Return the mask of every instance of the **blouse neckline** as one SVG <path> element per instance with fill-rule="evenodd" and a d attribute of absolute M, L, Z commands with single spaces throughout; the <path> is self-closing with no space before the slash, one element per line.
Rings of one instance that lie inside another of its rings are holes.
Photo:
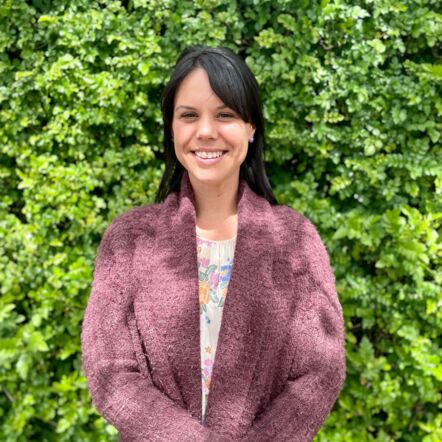
<path fill-rule="evenodd" d="M 206 242 L 217 243 L 227 243 L 232 241 L 236 239 L 237 235 L 234 236 L 234 237 L 224 240 L 215 240 L 207 239 L 203 237 L 198 233 L 196 233 L 197 237 L 202 240 Z"/>

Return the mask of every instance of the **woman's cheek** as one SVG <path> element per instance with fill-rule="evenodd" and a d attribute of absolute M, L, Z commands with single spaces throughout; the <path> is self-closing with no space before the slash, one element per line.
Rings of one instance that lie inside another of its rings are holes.
<path fill-rule="evenodd" d="M 189 143 L 192 139 L 193 134 L 193 130 L 189 125 L 186 127 L 179 127 L 176 134 L 176 140 L 180 145 L 184 146 Z"/>
<path fill-rule="evenodd" d="M 242 145 L 244 140 L 248 139 L 246 128 L 242 125 L 238 123 L 233 123 L 225 126 L 223 131 L 225 136 L 229 138 L 233 144 Z"/>

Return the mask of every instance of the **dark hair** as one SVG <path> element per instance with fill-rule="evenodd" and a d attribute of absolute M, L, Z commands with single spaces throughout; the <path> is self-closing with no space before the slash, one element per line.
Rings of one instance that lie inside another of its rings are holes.
<path fill-rule="evenodd" d="M 155 203 L 162 202 L 171 192 L 178 191 L 183 173 L 185 169 L 176 157 L 172 135 L 172 126 L 175 96 L 177 90 L 182 81 L 190 72 L 199 67 L 204 69 L 207 73 L 211 87 L 223 103 L 238 113 L 243 120 L 255 126 L 254 141 L 249 144 L 247 156 L 240 167 L 240 180 L 244 178 L 255 193 L 265 198 L 272 204 L 278 204 L 265 172 L 263 155 L 264 145 L 264 123 L 258 85 L 254 76 L 242 58 L 227 48 L 222 47 L 216 48 L 198 45 L 184 50 L 179 57 L 170 79 L 163 92 L 162 99 L 162 109 L 164 128 L 164 137 L 163 141 L 165 157 L 165 169 L 156 198 Z"/>

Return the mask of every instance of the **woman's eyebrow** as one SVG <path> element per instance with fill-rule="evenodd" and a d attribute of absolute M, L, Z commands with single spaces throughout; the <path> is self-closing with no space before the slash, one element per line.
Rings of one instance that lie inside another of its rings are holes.
<path fill-rule="evenodd" d="M 180 105 L 176 107 L 175 110 L 176 111 L 181 108 L 193 110 L 197 109 L 191 106 L 185 105 Z M 223 104 L 219 106 L 215 109 L 218 110 L 230 108 L 226 105 Z"/>
<path fill-rule="evenodd" d="M 176 111 L 181 108 L 194 110 L 195 108 L 190 106 L 184 105 L 180 105 L 176 107 L 175 110 Z"/>

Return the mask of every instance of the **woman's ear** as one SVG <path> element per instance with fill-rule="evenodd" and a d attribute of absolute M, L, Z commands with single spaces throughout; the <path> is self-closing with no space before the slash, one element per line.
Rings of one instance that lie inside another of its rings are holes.
<path fill-rule="evenodd" d="M 252 138 L 254 135 L 256 130 L 256 126 L 252 124 L 251 125 L 252 131 L 250 135 Z"/>
<path fill-rule="evenodd" d="M 254 126 L 252 124 L 252 129 L 249 136 L 249 143 L 253 143 L 254 139 L 255 130 L 256 130 Z"/>

